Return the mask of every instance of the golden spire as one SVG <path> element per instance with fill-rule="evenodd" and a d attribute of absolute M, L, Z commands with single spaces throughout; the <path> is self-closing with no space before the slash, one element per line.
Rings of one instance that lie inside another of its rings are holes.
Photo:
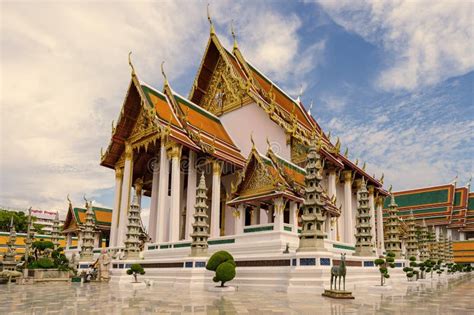
<path fill-rule="evenodd" d="M 252 149 L 256 149 L 255 143 L 253 137 L 253 130 L 250 135 L 250 139 L 252 144 Z"/>
<path fill-rule="evenodd" d="M 72 203 L 70 199 L 70 197 L 68 193 L 67 195 L 67 199 L 70 206 Z"/>
<path fill-rule="evenodd" d="M 358 166 L 359 161 L 358 157 L 355 162 L 355 165 Z"/>
<path fill-rule="evenodd" d="M 363 171 L 367 170 L 366 169 L 366 162 L 364 162 L 362 168 Z"/>
<path fill-rule="evenodd" d="M 215 35 L 215 31 L 214 26 L 211 19 L 209 9 L 210 4 L 208 2 L 207 9 L 207 17 L 210 24 L 210 33 L 211 35 Z"/>
<path fill-rule="evenodd" d="M 347 158 L 348 158 L 348 156 L 349 150 L 347 146 L 344 153 L 344 157 Z"/>
<path fill-rule="evenodd" d="M 165 75 L 164 69 L 164 65 L 165 61 L 162 61 L 161 66 L 161 71 L 164 78 L 164 85 L 167 86 L 169 85 L 166 74 Z"/>
<path fill-rule="evenodd" d="M 233 39 L 233 48 L 234 50 L 238 49 L 238 46 L 235 33 L 233 24 L 233 20 L 231 20 L 231 32 Z"/>
<path fill-rule="evenodd" d="M 336 152 L 338 153 L 340 152 L 341 142 L 339 137 L 337 137 L 337 140 L 335 146 Z"/>
<path fill-rule="evenodd" d="M 271 143 L 270 142 L 268 137 L 266 137 L 267 147 L 267 151 L 272 151 Z"/>
<path fill-rule="evenodd" d="M 381 181 L 379 182 L 383 184 L 384 182 L 384 173 L 382 173 L 382 175 L 379 181 Z"/>
<path fill-rule="evenodd" d="M 132 57 L 132 53 L 130 50 L 128 53 L 128 63 L 130 66 L 131 69 L 132 67 L 132 77 L 136 76 L 135 69 L 135 67 L 133 65 L 131 55 Z"/>

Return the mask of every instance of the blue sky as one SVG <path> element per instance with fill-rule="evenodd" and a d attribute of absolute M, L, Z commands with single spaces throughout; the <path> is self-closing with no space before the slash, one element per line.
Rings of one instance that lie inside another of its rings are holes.
<path fill-rule="evenodd" d="M 210 10 L 219 37 L 226 47 L 231 48 L 230 24 L 233 19 L 240 48 L 246 57 L 295 98 L 302 86 L 302 100 L 308 106 L 313 100 L 312 114 L 324 129 L 341 138 L 344 147 L 348 145 L 351 158 L 367 162 L 367 170 L 378 177 L 384 172 L 386 186 L 393 184 L 395 190 L 448 183 L 458 174 L 458 185 L 464 185 L 473 173 L 473 135 L 474 123 L 473 82 L 474 78 L 472 4 L 466 1 L 433 2 L 421 1 L 321 1 L 290 2 L 286 1 L 211 1 Z M 111 121 L 117 118 L 130 77 L 126 54 L 130 51 L 140 78 L 153 86 L 163 87 L 159 65 L 164 59 L 167 74 L 174 89 L 184 95 L 188 94 L 209 36 L 205 2 L 163 1 L 131 3 L 121 1 L 112 7 L 103 2 L 65 4 L 61 2 L 29 3 L 2 2 L 1 43 L 1 151 L 0 205 L 65 210 L 68 192 L 76 204 L 80 204 L 84 193 L 101 205 L 112 207 L 114 173 L 98 165 L 100 148 L 108 145 Z"/>

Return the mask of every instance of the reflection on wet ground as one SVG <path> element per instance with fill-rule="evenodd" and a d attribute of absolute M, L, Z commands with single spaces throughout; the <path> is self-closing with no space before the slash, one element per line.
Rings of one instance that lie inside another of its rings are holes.
<path fill-rule="evenodd" d="M 302 294 L 239 289 L 233 293 L 218 294 L 201 290 L 190 290 L 165 287 L 154 287 L 133 291 L 114 285 L 95 283 L 89 284 L 65 283 L 47 283 L 31 285 L 0 285 L 0 314 L 145 314 L 157 312 L 167 314 L 329 314 L 333 315 L 348 314 L 474 314 L 474 276 L 466 275 L 460 278 L 453 278 L 414 284 L 406 282 L 399 282 L 392 285 L 392 289 L 381 290 L 373 287 L 358 287 L 353 292 L 356 300 L 335 300 L 322 297 L 320 292 L 310 292 Z"/>

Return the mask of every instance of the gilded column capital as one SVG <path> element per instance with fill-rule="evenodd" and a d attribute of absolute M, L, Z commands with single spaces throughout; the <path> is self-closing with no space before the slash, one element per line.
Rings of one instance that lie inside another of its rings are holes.
<path fill-rule="evenodd" d="M 125 142 L 125 158 L 130 160 L 131 158 L 132 160 L 133 154 L 133 149 L 131 143 L 127 142 Z"/>
<path fill-rule="evenodd" d="M 214 160 L 212 164 L 213 172 L 214 175 L 221 175 L 222 169 L 222 162 L 218 161 L 219 160 Z"/>
<path fill-rule="evenodd" d="M 283 212 L 285 204 L 283 199 L 284 198 L 280 197 L 273 200 L 275 212 L 279 214 L 281 214 Z"/>
<path fill-rule="evenodd" d="M 355 186 L 357 190 L 360 190 L 362 185 L 362 179 L 358 178 L 360 179 L 355 179 Z"/>
<path fill-rule="evenodd" d="M 143 180 L 142 178 L 138 178 L 135 182 L 134 186 L 137 193 L 137 195 L 141 195 L 142 190 L 143 186 Z"/>
<path fill-rule="evenodd" d="M 123 168 L 121 167 L 116 167 L 115 170 L 115 175 L 117 179 L 122 179 L 123 177 Z"/>
<path fill-rule="evenodd" d="M 378 206 L 382 206 L 383 204 L 383 200 L 385 199 L 381 196 L 380 196 L 376 198 L 376 205 Z"/>
<path fill-rule="evenodd" d="M 375 189 L 376 188 L 372 185 L 368 185 L 368 190 L 369 194 L 372 194 L 373 196 Z"/>
<path fill-rule="evenodd" d="M 343 177 L 345 182 L 351 181 L 352 179 L 352 171 L 350 170 L 344 170 L 342 173 Z"/>
<path fill-rule="evenodd" d="M 167 154 L 169 159 L 171 159 L 175 158 L 180 159 L 182 151 L 182 147 L 181 145 L 176 143 L 177 142 L 169 142 L 167 146 Z"/>

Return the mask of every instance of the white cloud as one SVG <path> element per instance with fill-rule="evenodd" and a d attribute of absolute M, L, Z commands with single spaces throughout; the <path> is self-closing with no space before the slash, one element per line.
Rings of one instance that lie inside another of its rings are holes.
<path fill-rule="evenodd" d="M 331 112 L 339 113 L 340 112 L 346 107 L 348 101 L 346 97 L 331 95 L 324 95 L 320 98 L 323 104 L 326 108 L 328 110 Z"/>
<path fill-rule="evenodd" d="M 460 179 L 459 183 L 463 185 L 473 173 L 473 164 L 472 157 L 474 153 L 472 146 L 474 139 L 474 121 L 462 118 L 452 119 L 448 118 L 452 113 L 451 104 L 456 101 L 446 94 L 450 88 L 446 87 L 446 91 L 429 90 L 419 94 L 408 94 L 402 98 L 384 99 L 384 106 L 377 106 L 369 113 L 361 113 L 364 120 L 356 120 L 352 117 L 342 115 L 323 123 L 335 135 L 340 136 L 343 146 L 349 146 L 351 158 L 366 161 L 368 165 L 367 169 L 370 174 L 377 173 L 378 178 L 384 172 L 387 186 L 393 184 L 395 190 L 412 188 L 449 183 L 457 173 Z"/>
<path fill-rule="evenodd" d="M 336 22 L 348 30 L 358 34 L 370 42 L 383 46 L 390 57 L 386 60 L 387 65 L 378 78 L 377 85 L 386 90 L 412 90 L 420 87 L 432 85 L 451 77 L 464 74 L 474 69 L 474 30 L 472 20 L 474 6 L 471 1 L 377 1 L 319 1 L 321 5 Z"/>
<path fill-rule="evenodd" d="M 157 2 L 116 2 L 112 5 L 98 2 L 46 3 L 3 2 L 1 12 L 1 117 L 0 204 L 16 207 L 33 207 L 47 209 L 66 209 L 65 197 L 69 192 L 73 200 L 82 200 L 83 193 L 96 199 L 114 185 L 114 172 L 98 166 L 100 146 L 106 147 L 110 134 L 110 123 L 118 116 L 130 77 L 130 70 L 127 63 L 127 52 L 133 51 L 132 59 L 141 78 L 160 88 L 162 82 L 159 67 L 162 60 L 166 60 L 165 68 L 171 83 L 186 76 L 190 82 L 202 56 L 209 33 L 209 26 L 205 15 L 206 3 L 182 1 Z M 311 55 L 304 58 L 298 55 L 300 41 L 296 33 L 301 24 L 298 17 L 279 14 L 265 4 L 241 4 L 220 1 L 211 4 L 211 15 L 220 32 L 224 25 L 227 31 L 231 16 L 235 18 L 242 49 L 256 65 L 283 80 L 285 71 L 297 70 L 303 73 L 312 67 Z M 307 50 L 315 55 L 325 47 L 315 45 Z M 219 33 L 220 38 L 229 43 L 229 30 L 226 38 Z"/>

